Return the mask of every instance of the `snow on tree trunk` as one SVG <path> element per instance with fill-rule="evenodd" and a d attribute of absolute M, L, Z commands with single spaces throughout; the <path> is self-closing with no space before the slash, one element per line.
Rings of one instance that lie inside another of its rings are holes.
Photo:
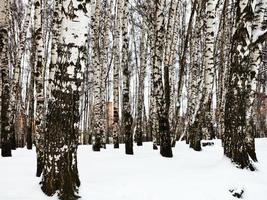
<path fill-rule="evenodd" d="M 52 195 L 59 189 L 59 199 L 78 199 L 77 193 L 80 183 L 77 165 L 77 153 L 79 133 L 78 130 L 78 123 L 80 119 L 79 108 L 80 97 L 82 89 L 82 81 L 85 65 L 88 29 L 88 0 L 81 1 L 65 0 L 61 3 L 55 2 L 53 36 L 53 42 L 57 42 L 59 38 L 58 44 L 53 47 L 52 54 L 52 65 L 50 69 L 50 77 L 55 79 L 50 79 L 51 97 L 48 103 L 47 126 L 47 131 L 45 135 L 44 167 L 42 181 L 42 190 L 48 195 Z"/>
<path fill-rule="evenodd" d="M 9 31 L 8 22 L 9 2 L 10 1 L 6 0 L 0 2 L 0 57 L 2 85 L 2 93 L 1 100 L 2 98 L 1 113 L 1 155 L 4 157 L 10 157 L 11 155 L 11 124 L 10 117 L 11 113 L 10 106 L 10 79 L 9 75 L 8 48 L 8 29 Z"/>

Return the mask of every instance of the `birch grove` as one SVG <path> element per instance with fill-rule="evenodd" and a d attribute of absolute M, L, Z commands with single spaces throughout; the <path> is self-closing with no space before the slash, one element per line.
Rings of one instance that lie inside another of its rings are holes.
<path fill-rule="evenodd" d="M 259 159 L 255 147 L 255 137 L 267 137 L 266 101 L 267 37 L 267 0 L 191 0 L 33 0 L 0 0 L 0 45 L 1 137 L 0 144 L 2 157 L 12 157 L 12 150 L 26 146 L 36 151 L 36 176 L 41 177 L 41 189 L 48 197 L 58 193 L 58 198 L 63 200 L 78 199 L 80 182 L 78 169 L 77 150 L 79 145 L 88 145 L 95 151 L 108 151 L 111 144 L 113 148 L 125 148 L 125 155 L 134 156 L 135 142 L 139 149 L 146 142 L 163 157 L 171 158 L 176 156 L 173 150 L 177 141 L 185 141 L 194 151 L 201 151 L 205 145 L 213 144 L 213 139 L 221 140 L 224 153 L 238 168 L 256 170 L 255 163 Z"/>

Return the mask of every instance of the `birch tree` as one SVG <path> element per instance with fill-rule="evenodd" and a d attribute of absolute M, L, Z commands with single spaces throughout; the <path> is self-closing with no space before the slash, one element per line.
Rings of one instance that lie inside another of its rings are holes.
<path fill-rule="evenodd" d="M 104 126 L 102 116 L 103 118 L 103 102 L 101 98 L 102 97 L 101 88 L 102 84 L 101 83 L 101 70 L 99 50 L 100 50 L 99 41 L 99 35 L 100 37 L 99 31 L 100 9 L 100 1 L 96 0 L 93 4 L 95 11 L 94 10 L 94 15 L 92 16 L 93 42 L 93 56 L 92 60 L 94 68 L 94 123 L 94 131 L 93 150 L 96 151 L 100 151 L 101 146 L 104 135 Z"/>
<path fill-rule="evenodd" d="M 170 4 L 168 17 L 167 22 L 167 26 L 165 36 L 165 42 L 164 63 L 164 87 L 166 106 L 166 111 L 164 112 L 170 113 L 169 122 L 172 126 L 175 126 L 172 122 L 176 120 L 174 114 L 174 105 L 173 107 L 174 101 L 173 102 L 174 94 L 174 89 L 173 85 L 174 85 L 175 63 L 176 51 L 178 31 L 177 29 L 178 23 L 178 5 L 179 5 L 177 0 L 171 0 Z M 174 128 L 175 127 L 170 127 L 172 143 L 175 144 L 175 130 Z"/>
<path fill-rule="evenodd" d="M 1 110 L 1 146 L 2 144 L 1 151 L 1 155 L 4 157 L 10 157 L 11 155 L 11 126 L 12 126 L 10 118 L 11 111 L 10 108 L 10 79 L 9 75 L 8 48 L 8 43 L 9 21 L 9 5 L 10 5 L 8 0 L 4 0 L 6 1 L 1 1 L 0 6 L 0 55 L 2 86 L 2 93 L 1 97 L 2 101 Z"/>
<path fill-rule="evenodd" d="M 254 171 L 255 169 L 250 161 L 257 161 L 254 138 L 255 132 L 255 117 L 254 117 L 252 105 L 255 100 L 255 90 L 257 82 L 256 80 L 258 72 L 258 66 L 253 63 L 251 58 L 251 54 L 255 49 L 256 45 L 259 45 L 266 37 L 266 30 L 261 30 L 259 35 L 254 33 L 256 33 L 252 26 L 253 24 L 253 17 L 255 14 L 255 2 L 252 0 L 247 1 L 241 0 L 236 3 L 235 14 L 236 21 L 232 41 L 229 75 L 228 90 L 226 94 L 225 113 L 225 126 L 224 149 L 224 154 L 228 157 L 240 168 L 249 168 Z M 257 55 L 259 52 L 253 52 Z"/>
<path fill-rule="evenodd" d="M 44 49 L 42 27 L 42 0 L 35 0 L 35 5 L 34 3 L 35 8 L 34 25 L 35 46 L 36 50 L 35 67 L 35 77 L 36 97 L 37 106 L 36 111 L 36 128 L 35 141 L 37 157 L 37 177 L 38 175 L 39 177 L 43 167 L 43 163 L 42 159 L 43 155 L 43 140 L 45 127 L 44 116 L 44 99 L 45 101 L 44 94 Z"/>
<path fill-rule="evenodd" d="M 170 135 L 170 131 L 168 115 L 168 109 L 166 109 L 166 98 L 165 100 L 162 78 L 162 70 L 161 70 L 163 62 L 163 51 L 165 31 L 164 18 L 163 7 L 164 9 L 164 0 L 155 0 L 155 6 L 156 10 L 155 11 L 155 40 L 153 56 L 153 71 L 152 75 L 153 85 L 152 104 L 154 105 L 151 115 L 153 123 L 152 124 L 153 126 L 152 131 L 159 133 L 160 139 L 160 152 L 162 156 L 167 157 L 172 157 L 171 140 Z"/>
<path fill-rule="evenodd" d="M 62 3 L 56 1 L 54 12 L 54 37 L 53 42 L 56 42 L 57 36 L 59 40 L 57 45 L 53 47 L 52 55 L 51 78 L 54 76 L 50 81 L 51 97 L 48 104 L 47 127 L 47 132 L 45 138 L 45 158 L 42 182 L 42 189 L 47 195 L 51 196 L 59 189 L 59 199 L 78 199 L 77 193 L 80 183 L 77 165 L 77 151 L 79 134 L 78 129 L 78 124 L 80 116 L 79 111 L 79 107 L 82 79 L 85 66 L 87 34 L 88 34 L 88 17 L 87 17 L 89 2 L 85 0 L 81 1 L 64 0 Z M 60 33 L 58 37 L 57 33 Z"/>
<path fill-rule="evenodd" d="M 230 54 L 230 50 L 229 46 L 231 46 L 232 35 L 234 20 L 232 16 L 233 13 L 231 12 L 233 5 L 230 4 L 229 0 L 225 0 L 223 4 L 220 20 L 219 28 L 216 41 L 217 39 L 215 50 L 217 53 L 215 59 L 215 63 L 217 63 L 217 74 L 216 97 L 216 119 L 217 131 L 217 135 L 220 139 L 224 137 L 224 121 L 225 95 L 227 90 L 228 68 L 230 60 L 229 58 Z"/>
<path fill-rule="evenodd" d="M 143 122 L 142 118 L 145 114 L 144 109 L 144 82 L 146 66 L 146 58 L 147 60 L 146 53 L 146 46 L 145 48 L 146 40 L 146 34 L 144 24 L 144 22 L 142 22 L 143 26 L 141 28 L 141 32 L 140 51 L 140 60 L 139 79 L 138 98 L 137 116 L 136 133 L 136 138 L 137 144 L 138 146 L 142 146 L 143 133 L 143 129 L 142 122 Z"/>
<path fill-rule="evenodd" d="M 132 128 L 133 118 L 131 112 L 130 97 L 129 93 L 130 89 L 130 84 L 129 63 L 129 49 L 128 28 L 128 17 L 129 13 L 128 8 L 128 0 L 124 0 L 123 9 L 122 30 L 122 39 L 123 43 L 122 50 L 122 58 L 123 80 L 123 91 L 122 112 L 122 119 L 123 129 L 125 137 L 125 148 L 126 154 L 133 154 L 133 137 Z"/>
<path fill-rule="evenodd" d="M 120 53 L 119 49 L 120 49 L 121 28 L 121 21 L 123 9 L 122 10 L 123 2 L 124 1 L 117 1 L 116 20 L 115 22 L 113 47 L 115 51 L 114 52 L 113 74 L 113 140 L 114 148 L 119 148 L 119 141 L 120 129 L 119 124 L 120 126 L 119 119 L 119 92 L 119 84 L 120 64 Z"/>
<path fill-rule="evenodd" d="M 199 82 L 193 78 L 191 87 L 194 87 L 194 93 L 191 94 L 192 101 L 195 101 L 194 109 L 191 106 L 191 102 L 189 102 L 190 109 L 193 109 L 190 117 L 189 128 L 190 147 L 197 151 L 201 151 L 201 146 L 200 142 L 202 138 L 207 137 L 205 138 L 210 139 L 214 137 L 214 131 L 212 122 L 211 107 L 212 95 L 212 91 L 214 71 L 214 62 L 213 58 L 214 44 L 214 23 L 215 1 L 211 0 L 206 2 L 199 2 L 197 14 L 196 19 L 196 34 L 200 34 L 195 38 L 205 37 L 204 43 L 202 46 L 201 41 L 197 41 L 193 51 L 196 51 L 193 56 L 193 60 L 194 72 L 193 72 L 196 79 L 198 71 L 201 78 L 202 79 L 198 80 L 202 82 L 201 87 L 203 84 L 203 89 L 200 94 L 200 98 L 194 95 L 196 95 L 197 89 L 201 89 L 199 86 Z M 204 26 L 205 36 L 204 36 L 201 22 Z M 201 57 L 203 60 L 203 68 L 204 72 L 202 74 L 202 63 Z M 206 7 L 206 18 L 203 19 L 205 11 Z M 197 102 L 197 98 L 199 98 L 199 102 Z M 204 44 L 204 49 L 201 48 Z"/>

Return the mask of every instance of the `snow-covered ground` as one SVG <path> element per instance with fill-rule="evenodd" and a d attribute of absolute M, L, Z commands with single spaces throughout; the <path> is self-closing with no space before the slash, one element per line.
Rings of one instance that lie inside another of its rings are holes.
<path fill-rule="evenodd" d="M 91 146 L 80 146 L 78 154 L 80 181 L 81 179 L 80 195 L 82 196 L 81 200 L 191 200 L 232 200 L 237 198 L 233 197 L 229 191 L 232 189 L 244 189 L 243 200 L 267 200 L 267 139 L 256 139 L 256 149 L 259 162 L 256 164 L 257 172 L 252 172 L 235 168 L 228 159 L 223 156 L 223 151 L 220 145 L 220 141 L 216 140 L 214 146 L 204 147 L 202 152 L 196 152 L 191 149 L 183 142 L 178 142 L 176 147 L 173 150 L 174 158 L 164 158 L 160 156 L 158 151 L 153 151 L 151 143 L 145 143 L 143 147 L 135 147 L 134 156 L 124 155 L 124 147 L 122 144 L 120 149 L 113 149 L 111 145 L 100 152 L 92 152 Z M 40 179 L 35 177 L 35 152 L 24 149 L 13 151 L 13 158 L 0 158 L 0 200 L 48 200 L 57 199 L 56 196 L 50 198 L 45 196 L 41 191 L 39 184 Z"/>

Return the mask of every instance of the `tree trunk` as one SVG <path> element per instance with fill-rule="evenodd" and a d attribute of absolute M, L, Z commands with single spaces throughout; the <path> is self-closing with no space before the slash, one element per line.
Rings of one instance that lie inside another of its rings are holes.
<path fill-rule="evenodd" d="M 100 1 L 96 0 L 95 0 L 94 4 L 95 10 L 93 17 L 92 15 L 93 35 L 93 58 L 94 74 L 94 129 L 93 150 L 96 151 L 100 151 L 101 146 L 103 137 L 104 135 L 104 125 L 102 120 L 103 114 L 103 102 L 101 98 L 102 97 L 101 88 L 102 84 L 101 83 L 101 70 L 100 59 L 99 50 L 100 52 L 99 39 L 100 35 L 99 31 L 100 9 Z"/>
<path fill-rule="evenodd" d="M 136 133 L 136 138 L 137 146 L 142 146 L 143 134 L 143 124 L 144 120 L 142 120 L 142 116 L 143 118 L 145 114 L 144 111 L 144 82 L 146 66 L 147 61 L 145 60 L 147 59 L 146 54 L 146 50 L 145 46 L 146 42 L 145 43 L 146 38 L 145 27 L 142 27 L 141 33 L 140 50 L 140 64 L 139 77 L 138 98 L 137 116 Z"/>
<path fill-rule="evenodd" d="M 153 59 L 153 71 L 152 75 L 153 83 L 153 94 L 152 98 L 153 98 L 152 102 L 153 102 L 155 106 L 152 114 L 153 126 L 158 125 L 152 129 L 159 133 L 160 139 L 160 152 L 163 157 L 172 157 L 171 140 L 170 135 L 170 131 L 168 115 L 168 110 L 166 107 L 166 99 L 164 95 L 164 92 L 162 78 L 162 72 L 161 67 L 163 63 L 163 51 L 165 31 L 164 18 L 163 7 L 164 9 L 164 0 L 156 0 L 155 23 L 155 30 L 156 30 L 154 50 Z"/>
<path fill-rule="evenodd" d="M 37 172 L 36 174 L 39 178 L 43 169 L 43 160 L 42 162 L 44 148 L 43 150 L 44 128 L 45 123 L 44 120 L 44 54 L 43 56 L 44 50 L 43 40 L 42 25 L 42 17 L 41 19 L 42 14 L 41 9 L 42 4 L 42 0 L 35 0 L 35 13 L 34 22 L 35 34 L 34 32 L 35 40 L 36 55 L 35 62 L 35 78 L 34 76 L 36 91 L 36 96 L 37 102 L 35 126 L 36 127 L 35 132 L 35 140 L 37 159 Z"/>
<path fill-rule="evenodd" d="M 11 126 L 12 126 L 10 118 L 11 113 L 10 106 L 10 90 L 11 92 L 10 83 L 9 71 L 8 52 L 8 22 L 9 2 L 10 1 L 6 0 L 5 1 L 1 1 L 0 6 L 0 14 L 1 12 L 0 19 L 0 61 L 1 65 L 2 85 L 2 94 L 1 99 L 2 97 L 1 114 L 1 155 L 4 157 L 10 157 L 11 155 Z"/>
<path fill-rule="evenodd" d="M 257 161 L 254 138 L 256 129 L 255 128 L 255 114 L 253 113 L 255 98 L 255 91 L 257 82 L 256 80 L 258 72 L 258 63 L 254 61 L 254 55 L 257 54 L 257 45 L 264 41 L 262 40 L 267 34 L 266 30 L 261 30 L 260 34 L 254 34 L 259 32 L 258 27 L 253 26 L 253 22 L 255 13 L 254 2 L 251 0 L 249 1 L 241 0 L 237 2 L 235 31 L 233 35 L 231 53 L 231 61 L 229 75 L 229 87 L 226 94 L 225 115 L 225 126 L 224 149 L 224 154 L 232 160 L 239 168 L 250 168 L 251 170 L 255 170 L 250 160 Z"/>
<path fill-rule="evenodd" d="M 122 59 L 123 79 L 123 100 L 122 105 L 123 129 L 125 137 L 125 146 L 126 154 L 128 154 L 132 155 L 133 153 L 133 139 L 132 126 L 133 120 L 131 112 L 130 99 L 129 90 L 130 92 L 130 82 L 129 65 L 129 61 L 128 57 L 129 57 L 128 25 L 128 17 L 129 13 L 128 8 L 128 0 L 124 0 L 123 10 L 122 31 L 122 39 L 123 43 L 122 50 Z"/>
<path fill-rule="evenodd" d="M 114 56 L 113 75 L 113 140 L 114 148 L 119 148 L 119 137 L 120 133 L 119 120 L 119 94 L 119 84 L 120 60 L 120 40 L 121 36 L 120 32 L 121 28 L 120 22 L 121 23 L 123 1 L 117 1 L 117 11 L 115 24 L 114 33 Z"/>
<path fill-rule="evenodd" d="M 79 106 L 82 80 L 85 64 L 88 28 L 87 18 L 86 14 L 88 10 L 88 1 L 80 1 L 64 0 L 62 5 L 56 1 L 54 13 L 52 61 L 50 69 L 50 81 L 51 97 L 48 103 L 47 128 L 47 132 L 45 135 L 44 167 L 42 181 L 42 189 L 49 197 L 59 190 L 59 199 L 66 200 L 72 200 L 78 198 L 77 194 L 80 183 L 77 164 L 77 152 L 79 135 L 78 128 L 78 122 L 80 121 Z"/>

